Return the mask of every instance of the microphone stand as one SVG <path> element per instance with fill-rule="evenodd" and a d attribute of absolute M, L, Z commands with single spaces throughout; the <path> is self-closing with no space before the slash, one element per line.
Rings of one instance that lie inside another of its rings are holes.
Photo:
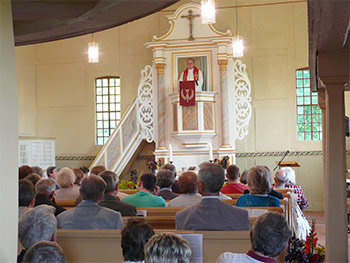
<path fill-rule="evenodd" d="M 288 149 L 285 153 L 285 155 L 283 157 L 276 166 L 273 170 L 274 172 L 277 168 L 278 166 L 279 168 L 281 163 L 289 153 L 289 151 Z"/>

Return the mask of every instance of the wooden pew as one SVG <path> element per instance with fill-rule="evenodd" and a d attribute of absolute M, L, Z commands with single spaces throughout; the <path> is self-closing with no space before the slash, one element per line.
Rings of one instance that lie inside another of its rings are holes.
<path fill-rule="evenodd" d="M 237 199 L 244 194 L 224 194 L 232 198 L 233 199 Z"/>
<path fill-rule="evenodd" d="M 154 229 L 163 229 L 174 230 L 176 229 L 175 216 L 146 216 L 148 217 L 143 217 L 152 227 Z M 134 217 L 123 217 L 124 224 L 131 218 L 136 218 Z M 140 217 L 135 217 L 138 218 Z"/>
<path fill-rule="evenodd" d="M 282 194 L 286 194 L 287 192 L 292 191 L 292 189 L 286 188 L 273 188 L 274 190 Z"/>
<path fill-rule="evenodd" d="M 237 204 L 237 200 L 239 199 L 235 199 L 229 200 L 230 199 L 226 200 L 220 200 L 223 202 L 227 204 L 236 205 Z"/>
<path fill-rule="evenodd" d="M 75 200 L 62 200 L 58 201 L 59 200 L 55 201 L 57 205 L 59 205 L 65 208 L 66 209 L 70 209 L 74 207 L 75 207 Z"/>
<path fill-rule="evenodd" d="M 176 221 L 175 216 L 146 216 L 148 217 L 143 217 L 152 227 L 154 229 L 162 229 L 175 230 L 176 228 Z M 250 217 L 249 219 L 250 221 L 250 223 L 252 226 L 257 219 L 257 217 Z M 123 217 L 124 224 L 131 218 L 135 218 L 133 217 Z"/>
<path fill-rule="evenodd" d="M 68 262 L 122 262 L 121 237 L 120 230 L 58 230 L 57 235 L 57 241 L 64 250 Z M 166 232 L 180 233 L 187 234 L 192 233 L 199 234 L 203 234 L 203 253 L 204 263 L 214 263 L 221 253 L 229 251 L 236 253 L 245 253 L 251 248 L 249 235 L 249 231 L 172 231 L 156 230 L 155 233 Z"/>
<path fill-rule="evenodd" d="M 118 191 L 123 193 L 131 195 L 136 193 L 137 191 L 137 189 L 119 189 Z"/>
<path fill-rule="evenodd" d="M 187 207 L 137 207 L 137 210 L 146 210 L 147 212 L 147 216 L 155 217 L 170 216 L 175 216 L 177 212 L 182 210 L 186 208 Z M 241 207 L 239 208 L 246 209 L 254 209 L 267 210 L 271 212 L 275 212 L 283 214 L 285 210 L 283 206 L 279 207 Z"/>

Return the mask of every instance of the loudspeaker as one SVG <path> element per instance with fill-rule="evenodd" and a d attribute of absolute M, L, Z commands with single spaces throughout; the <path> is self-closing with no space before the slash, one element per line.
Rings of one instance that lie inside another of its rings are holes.
<path fill-rule="evenodd" d="M 349 117 L 347 116 L 345 116 L 345 133 L 346 137 L 350 137 L 349 122 Z"/>

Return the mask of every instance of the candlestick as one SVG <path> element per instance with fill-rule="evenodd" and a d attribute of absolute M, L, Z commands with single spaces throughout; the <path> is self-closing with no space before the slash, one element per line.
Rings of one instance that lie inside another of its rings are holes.
<path fill-rule="evenodd" d="M 169 162 L 172 163 L 173 163 L 173 150 L 171 144 L 169 144 Z"/>
<path fill-rule="evenodd" d="M 209 143 L 209 160 L 212 161 L 213 161 L 213 150 L 212 145 L 213 144 Z"/>

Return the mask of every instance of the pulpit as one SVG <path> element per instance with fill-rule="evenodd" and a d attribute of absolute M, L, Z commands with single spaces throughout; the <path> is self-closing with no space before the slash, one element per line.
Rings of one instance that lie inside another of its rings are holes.
<path fill-rule="evenodd" d="M 180 142 L 183 147 L 188 148 L 206 147 L 208 144 L 216 134 L 215 129 L 215 102 L 216 92 L 203 91 L 201 92 L 196 92 L 196 102 L 195 106 L 181 106 L 179 95 L 178 93 L 173 93 L 169 95 L 171 100 L 173 115 L 172 135 Z"/>

